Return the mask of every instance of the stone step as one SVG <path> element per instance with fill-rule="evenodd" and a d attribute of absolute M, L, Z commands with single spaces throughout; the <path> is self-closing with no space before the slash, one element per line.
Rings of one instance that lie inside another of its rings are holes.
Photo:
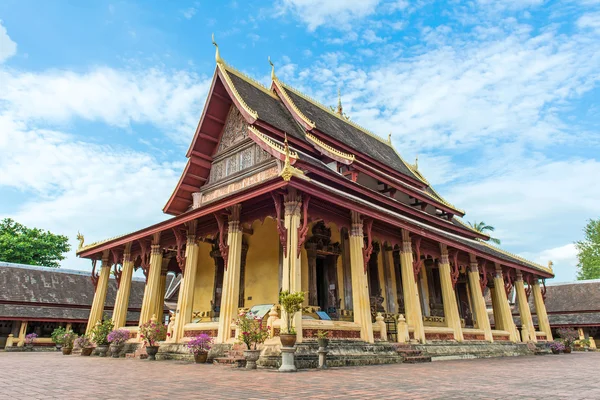
<path fill-rule="evenodd" d="M 213 365 L 222 366 L 239 367 L 244 367 L 246 363 L 246 362 L 245 358 L 241 357 L 218 357 L 220 358 L 215 358 L 213 361 Z"/>
<path fill-rule="evenodd" d="M 432 360 L 430 356 L 427 356 L 419 355 L 417 356 L 409 356 L 405 358 L 403 362 L 406 363 L 411 364 L 422 363 L 431 362 Z"/>

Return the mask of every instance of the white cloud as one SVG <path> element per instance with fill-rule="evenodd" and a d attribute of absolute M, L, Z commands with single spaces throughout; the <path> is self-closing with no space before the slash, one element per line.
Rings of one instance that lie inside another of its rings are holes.
<path fill-rule="evenodd" d="M 577 20 L 577 26 L 584 29 L 591 29 L 600 34 L 600 12 L 596 13 L 591 13 L 585 14 Z"/>
<path fill-rule="evenodd" d="M 17 49 L 17 45 L 9 36 L 6 29 L 2 24 L 2 22 L 0 19 L 0 65 L 9 58 L 15 55 Z"/>
<path fill-rule="evenodd" d="M 525 253 L 521 255 L 527 257 L 533 261 L 545 266 L 551 261 L 553 262 L 553 270 L 555 274 L 555 280 L 552 282 L 568 282 L 576 280 L 577 266 L 577 250 L 573 242 L 565 245 L 543 250 L 538 253 Z"/>
<path fill-rule="evenodd" d="M 202 105 L 210 84 L 210 80 L 185 71 L 169 71 L 161 69 L 133 70 L 120 70 L 104 67 L 96 67 L 88 72 L 80 73 L 57 70 L 38 73 L 26 73 L 13 70 L 0 70 L 0 79 L 3 83 L 3 89 L 0 93 L 0 100 L 9 104 L 12 114 L 20 120 L 30 120 L 57 123 L 64 123 L 76 118 L 101 122 L 117 127 L 126 128 L 135 123 L 150 123 L 163 129 L 179 144 L 188 145 L 202 110 Z"/>
<path fill-rule="evenodd" d="M 326 1 L 318 0 L 282 0 L 280 3 L 280 11 L 284 13 L 290 12 L 306 24 L 309 31 L 315 31 L 319 26 L 325 25 L 345 29 L 349 29 L 352 21 L 366 17 L 374 13 L 380 0 L 330 0 Z"/>
<path fill-rule="evenodd" d="M 197 11 L 194 7 L 191 7 L 186 9 L 181 11 L 181 12 L 184 17 L 185 18 L 189 20 L 190 19 L 195 15 Z"/>

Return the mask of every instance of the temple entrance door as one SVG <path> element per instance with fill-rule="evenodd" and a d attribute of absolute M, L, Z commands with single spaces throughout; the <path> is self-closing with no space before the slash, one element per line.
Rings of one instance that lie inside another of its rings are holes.
<path fill-rule="evenodd" d="M 324 262 L 325 260 L 322 258 L 317 258 L 316 263 L 316 270 L 317 274 L 316 278 L 317 282 L 317 304 L 321 310 L 327 312 L 329 306 L 328 301 L 328 295 L 329 281 L 327 271 L 327 267 Z"/>
<path fill-rule="evenodd" d="M 460 317 L 465 320 L 465 327 L 473 327 L 474 325 L 473 316 L 470 308 L 470 304 L 468 296 L 467 286 L 467 282 L 456 282 L 456 291 L 458 303 L 459 313 L 460 311 Z"/>
<path fill-rule="evenodd" d="M 317 304 L 322 311 L 324 311 L 333 319 L 339 318 L 339 305 L 337 283 L 337 265 L 335 256 L 318 256 L 316 260 L 317 300 Z"/>

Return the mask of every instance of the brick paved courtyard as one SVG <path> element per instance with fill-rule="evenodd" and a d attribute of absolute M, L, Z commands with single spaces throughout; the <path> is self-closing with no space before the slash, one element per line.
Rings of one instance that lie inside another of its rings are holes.
<path fill-rule="evenodd" d="M 410 365 L 394 365 L 333 369 L 326 371 L 304 371 L 294 374 L 282 374 L 267 370 L 250 371 L 172 361 L 153 362 L 145 360 L 100 358 L 96 357 L 63 356 L 59 353 L 12 353 L 0 352 L 0 399 L 99 399 L 172 398 L 176 399 L 207 398 L 249 398 L 260 399 L 283 398 L 298 399 L 303 398 L 454 399 L 491 399 L 508 398 L 531 399 L 600 399 L 600 382 L 594 377 L 600 362 L 600 353 L 578 353 L 558 356 L 554 355 L 492 359 L 449 361 Z"/>

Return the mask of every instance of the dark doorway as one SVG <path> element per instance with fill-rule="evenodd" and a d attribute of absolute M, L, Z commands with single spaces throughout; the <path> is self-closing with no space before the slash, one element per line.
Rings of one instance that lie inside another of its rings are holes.
<path fill-rule="evenodd" d="M 317 274 L 316 278 L 317 282 L 317 304 L 321 310 L 327 312 L 329 306 L 328 301 L 328 295 L 329 281 L 327 271 L 327 267 L 324 262 L 325 260 L 322 258 L 317 258 L 316 263 L 316 270 Z"/>
<path fill-rule="evenodd" d="M 474 326 L 473 316 L 471 311 L 468 297 L 467 284 L 466 282 L 456 282 L 456 290 L 458 305 L 460 316 L 465 322 L 465 326 L 470 328 Z"/>
<path fill-rule="evenodd" d="M 215 274 L 213 294 L 213 298 L 211 306 L 213 312 L 215 317 L 219 317 L 222 294 L 223 283 L 224 273 L 224 262 L 222 257 L 216 257 L 215 260 Z"/>

